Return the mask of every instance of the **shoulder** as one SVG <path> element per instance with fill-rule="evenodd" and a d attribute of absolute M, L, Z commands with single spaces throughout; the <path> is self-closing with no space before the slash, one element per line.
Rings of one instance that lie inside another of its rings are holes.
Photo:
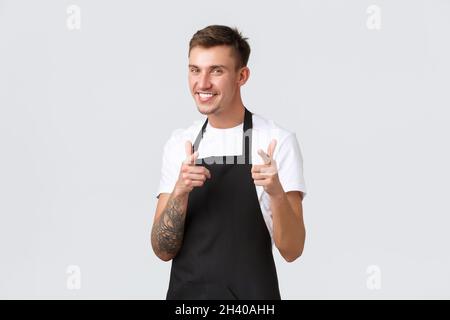
<path fill-rule="evenodd" d="M 171 147 L 180 143 L 184 144 L 188 140 L 192 142 L 193 143 L 202 126 L 204 122 L 204 120 L 197 120 L 187 127 L 174 129 L 171 133 L 169 138 L 166 143 L 166 145 Z"/>
<path fill-rule="evenodd" d="M 295 139 L 295 133 L 292 131 L 285 128 L 281 125 L 274 121 L 266 118 L 258 114 L 253 113 L 253 136 L 256 144 L 265 150 L 272 139 L 277 139 L 277 146 L 281 146 L 285 142 L 292 139 Z"/>
<path fill-rule="evenodd" d="M 197 120 L 187 127 L 174 129 L 171 133 L 164 146 L 164 153 L 168 156 L 172 157 L 176 159 L 184 159 L 185 155 L 185 142 L 190 140 L 193 144 L 205 120 Z"/>

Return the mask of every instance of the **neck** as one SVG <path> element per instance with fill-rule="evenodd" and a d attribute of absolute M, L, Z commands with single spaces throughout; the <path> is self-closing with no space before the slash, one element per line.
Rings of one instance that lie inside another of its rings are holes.
<path fill-rule="evenodd" d="M 222 129 L 230 128 L 235 127 L 242 123 L 243 123 L 245 114 L 245 108 L 241 101 L 240 103 L 228 108 L 224 111 L 217 113 L 208 115 L 208 121 L 211 126 L 215 128 Z"/>

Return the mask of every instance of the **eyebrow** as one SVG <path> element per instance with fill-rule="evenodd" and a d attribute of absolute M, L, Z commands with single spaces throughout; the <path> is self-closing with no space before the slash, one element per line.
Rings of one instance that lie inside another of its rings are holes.
<path fill-rule="evenodd" d="M 211 70 L 212 69 L 222 68 L 228 70 L 228 68 L 224 65 L 214 65 L 207 67 Z M 195 65 L 189 64 L 189 68 L 193 67 L 195 68 L 202 69 L 200 68 L 199 67 Z"/>

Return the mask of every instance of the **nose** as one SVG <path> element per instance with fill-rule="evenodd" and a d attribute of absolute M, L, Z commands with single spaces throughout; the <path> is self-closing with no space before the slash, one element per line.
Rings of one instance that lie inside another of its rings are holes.
<path fill-rule="evenodd" d="M 198 83 L 199 89 L 206 90 L 204 89 L 209 89 L 211 86 L 210 78 L 208 73 L 203 73 L 199 75 Z"/>

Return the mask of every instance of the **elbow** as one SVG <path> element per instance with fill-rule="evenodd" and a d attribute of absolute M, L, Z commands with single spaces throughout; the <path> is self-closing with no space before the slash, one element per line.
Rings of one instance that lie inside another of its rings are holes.
<path fill-rule="evenodd" d="M 156 254 L 159 259 L 165 262 L 169 261 L 173 259 L 173 256 L 169 255 L 159 254 L 160 255 Z"/>
<path fill-rule="evenodd" d="M 304 247 L 304 240 L 302 241 L 297 242 L 299 243 L 288 245 L 290 246 L 277 246 L 281 255 L 284 259 L 286 261 L 290 263 L 295 261 L 302 255 Z"/>
<path fill-rule="evenodd" d="M 291 263 L 295 261 L 298 257 L 284 257 L 285 261 L 288 261 L 286 262 Z"/>
<path fill-rule="evenodd" d="M 173 259 L 175 255 L 170 254 L 166 252 L 163 252 L 159 250 L 152 245 L 152 248 L 155 255 L 161 260 L 165 262 L 169 261 Z"/>
<path fill-rule="evenodd" d="M 302 254 L 302 251 L 304 250 L 297 250 L 296 252 L 286 253 L 281 253 L 282 257 L 289 263 L 293 262 L 299 258 Z"/>
<path fill-rule="evenodd" d="M 152 238 L 151 245 L 152 249 L 155 255 L 161 260 L 165 262 L 172 260 L 175 256 L 175 254 L 171 254 L 167 252 L 160 250 L 158 245 L 154 243 L 153 239 Z"/>

